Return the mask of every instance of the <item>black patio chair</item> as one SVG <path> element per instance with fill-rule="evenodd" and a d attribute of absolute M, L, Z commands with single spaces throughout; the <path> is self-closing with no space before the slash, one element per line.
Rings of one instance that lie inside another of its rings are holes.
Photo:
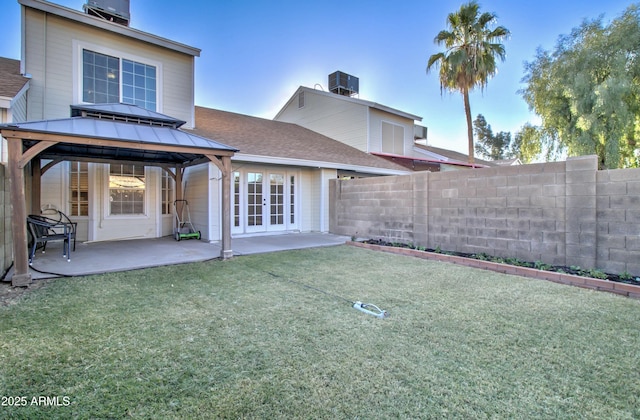
<path fill-rule="evenodd" d="M 28 215 L 27 220 L 28 230 L 31 236 L 31 243 L 29 255 L 29 264 L 32 264 L 36 249 L 41 246 L 43 254 L 45 252 L 47 243 L 53 241 L 63 241 L 63 256 L 70 262 L 70 245 L 73 231 L 75 237 L 75 226 L 73 222 L 69 223 L 60 221 L 39 215 Z"/>
<path fill-rule="evenodd" d="M 54 207 L 48 207 L 42 210 L 41 215 L 47 218 L 55 221 L 60 224 L 66 224 L 70 232 L 70 236 L 73 241 L 73 252 L 76 248 L 76 238 L 77 222 L 72 222 L 66 214 L 59 210 Z M 53 228 L 60 234 L 63 228 Z"/>

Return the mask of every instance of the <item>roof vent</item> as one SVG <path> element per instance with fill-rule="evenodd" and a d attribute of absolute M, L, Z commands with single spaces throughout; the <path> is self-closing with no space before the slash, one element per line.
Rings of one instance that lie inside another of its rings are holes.
<path fill-rule="evenodd" d="M 329 91 L 340 95 L 347 96 L 351 96 L 355 95 L 359 93 L 359 80 L 358 78 L 339 71 L 337 71 L 329 75 Z"/>
<path fill-rule="evenodd" d="M 88 15 L 95 16 L 111 22 L 117 23 L 125 26 L 129 26 L 130 17 L 129 0 L 87 0 L 87 2 L 83 7 L 85 11 Z"/>

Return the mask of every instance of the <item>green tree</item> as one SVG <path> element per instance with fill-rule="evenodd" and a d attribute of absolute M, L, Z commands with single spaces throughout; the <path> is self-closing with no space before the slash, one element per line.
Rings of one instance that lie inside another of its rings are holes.
<path fill-rule="evenodd" d="M 458 11 L 448 15 L 447 20 L 448 29 L 443 30 L 438 33 L 434 40 L 437 45 L 444 45 L 446 50 L 430 56 L 426 69 L 428 74 L 432 68 L 439 68 L 439 78 L 441 91 L 459 91 L 463 96 L 467 125 L 469 153 L 469 163 L 474 163 L 474 148 L 473 131 L 469 98 L 469 92 L 478 86 L 484 89 L 490 79 L 497 71 L 496 59 L 500 58 L 503 62 L 505 58 L 505 48 L 500 42 L 510 34 L 504 26 L 490 27 L 496 20 L 496 15 L 492 13 L 480 13 L 478 2 L 472 1 L 462 5 Z"/>
<path fill-rule="evenodd" d="M 542 155 L 543 134 L 539 128 L 527 122 L 515 135 L 511 148 L 511 152 L 513 156 L 518 158 L 524 163 L 530 163 Z M 552 160 L 550 156 L 547 156 L 546 161 Z"/>
<path fill-rule="evenodd" d="M 542 123 L 537 134 L 541 149 L 546 149 L 548 155 L 564 151 L 570 156 L 597 154 L 600 168 L 610 168 L 638 166 L 638 141 L 640 129 L 640 13 L 637 5 L 632 5 L 623 14 L 608 25 L 603 24 L 602 17 L 591 21 L 585 21 L 568 35 L 561 36 L 553 52 L 538 49 L 534 61 L 525 64 L 525 76 L 523 80 L 528 86 L 520 92 L 531 109 L 541 117 Z"/>
<path fill-rule="evenodd" d="M 494 134 L 490 126 L 482 114 L 479 114 L 473 122 L 475 135 L 477 140 L 475 144 L 475 153 L 488 160 L 498 160 L 516 157 L 512 147 L 511 133 L 502 131 L 496 134 Z"/>

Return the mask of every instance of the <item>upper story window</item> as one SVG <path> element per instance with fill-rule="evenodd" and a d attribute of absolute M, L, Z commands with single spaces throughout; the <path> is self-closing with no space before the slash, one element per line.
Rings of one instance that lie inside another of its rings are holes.
<path fill-rule="evenodd" d="M 404 154 L 404 127 L 402 126 L 389 123 L 385 122 L 382 122 L 382 153 L 388 153 L 402 155 Z"/>
<path fill-rule="evenodd" d="M 82 101 L 88 103 L 124 103 L 133 104 L 152 111 L 157 111 L 158 71 L 157 66 L 151 64 L 139 62 L 134 60 L 83 48 L 82 53 Z"/>

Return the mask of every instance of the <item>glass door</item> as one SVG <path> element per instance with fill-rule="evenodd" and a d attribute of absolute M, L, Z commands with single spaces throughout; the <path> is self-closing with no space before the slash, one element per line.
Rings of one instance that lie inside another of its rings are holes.
<path fill-rule="evenodd" d="M 264 213 L 266 209 L 266 198 L 264 195 L 264 177 L 262 172 L 247 172 L 246 205 L 247 214 L 246 219 L 246 232 L 255 232 L 264 231 L 265 229 L 264 221 L 265 221 Z"/>
<path fill-rule="evenodd" d="M 267 229 L 273 231 L 282 230 L 286 230 L 284 213 L 285 211 L 285 176 L 281 173 L 269 173 L 269 214 L 268 219 L 269 221 Z"/>
<path fill-rule="evenodd" d="M 232 182 L 232 231 L 239 234 L 244 233 L 251 233 L 292 230 L 297 229 L 298 223 L 298 209 L 296 175 L 286 172 L 234 171 Z"/>

